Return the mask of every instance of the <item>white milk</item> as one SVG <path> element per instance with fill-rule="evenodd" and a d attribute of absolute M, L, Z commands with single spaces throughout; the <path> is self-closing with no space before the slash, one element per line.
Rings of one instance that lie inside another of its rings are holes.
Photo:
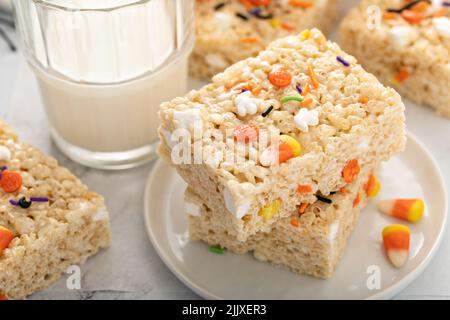
<path fill-rule="evenodd" d="M 192 11 L 191 0 L 153 0 L 149 1 L 123 0 L 51 0 L 43 1 L 49 4 L 64 7 L 60 8 L 35 5 L 31 0 L 16 0 L 17 21 L 23 38 L 28 59 L 36 73 L 44 105 L 58 146 L 75 160 L 89 164 L 89 160 L 80 159 L 81 155 L 72 155 L 70 150 L 77 149 L 97 153 L 109 153 L 120 152 L 122 159 L 125 152 L 147 147 L 157 142 L 158 110 L 160 103 L 185 94 L 187 85 L 187 57 L 193 44 Z M 115 159 L 109 155 L 108 160 Z"/>

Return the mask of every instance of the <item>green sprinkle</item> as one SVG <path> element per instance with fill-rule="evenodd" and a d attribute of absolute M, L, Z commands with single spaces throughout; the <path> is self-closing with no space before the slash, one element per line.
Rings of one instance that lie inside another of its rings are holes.
<path fill-rule="evenodd" d="M 287 96 L 283 97 L 281 100 L 280 99 L 281 103 L 285 103 L 290 101 L 294 101 L 301 102 L 304 100 L 303 97 L 299 96 Z"/>
<path fill-rule="evenodd" d="M 226 248 L 222 248 L 222 247 L 218 245 L 214 245 L 209 247 L 209 251 L 213 253 L 222 255 L 223 254 L 226 252 Z"/>

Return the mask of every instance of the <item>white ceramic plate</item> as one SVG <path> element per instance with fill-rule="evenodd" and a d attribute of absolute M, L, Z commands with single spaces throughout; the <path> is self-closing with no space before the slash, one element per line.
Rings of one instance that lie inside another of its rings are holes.
<path fill-rule="evenodd" d="M 380 175 L 382 190 L 377 199 L 372 201 L 363 212 L 359 224 L 350 239 L 343 258 L 333 278 L 329 280 L 322 280 L 307 276 L 300 276 L 287 270 L 257 261 L 250 255 L 236 255 L 229 252 L 223 255 L 210 254 L 207 244 L 189 241 L 183 199 L 183 195 L 186 185 L 171 167 L 160 160 L 156 163 L 147 183 L 145 201 L 145 220 L 150 239 L 161 258 L 174 274 L 189 287 L 204 298 L 215 299 L 374 299 L 389 298 L 398 293 L 420 275 L 438 249 L 446 225 L 447 205 L 447 197 L 443 180 L 438 167 L 430 154 L 417 139 L 409 134 L 406 151 L 383 165 Z M 426 211 L 424 217 L 419 223 L 411 225 L 411 248 L 409 262 L 402 269 L 396 269 L 390 265 L 383 252 L 380 234 L 383 226 L 400 222 L 393 218 L 382 215 L 375 209 L 375 203 L 380 199 L 395 197 L 422 197 L 426 203 Z M 368 282 L 373 284 L 373 275 L 379 271 L 380 289 L 366 286 Z"/>

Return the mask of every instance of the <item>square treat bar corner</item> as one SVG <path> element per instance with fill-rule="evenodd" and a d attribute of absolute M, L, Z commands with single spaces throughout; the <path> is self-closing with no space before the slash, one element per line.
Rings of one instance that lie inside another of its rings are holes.
<path fill-rule="evenodd" d="M 102 248 L 109 246 L 110 238 L 109 216 L 102 197 L 92 192 L 65 168 L 59 166 L 56 160 L 43 154 L 34 148 L 21 142 L 8 126 L 0 119 L 0 164 L 1 168 L 0 179 L 0 298 L 20 299 L 47 287 L 60 278 L 70 265 L 82 263 Z"/>
<path fill-rule="evenodd" d="M 314 203 L 318 196 L 325 197 L 340 190 L 356 179 L 361 167 L 389 159 L 394 154 L 403 149 L 405 140 L 404 123 L 404 106 L 399 95 L 393 89 L 385 87 L 372 75 L 359 66 L 354 58 L 344 52 L 334 43 L 327 41 L 319 30 L 313 29 L 275 41 L 257 56 L 237 63 L 214 77 L 211 84 L 161 105 L 160 153 L 171 162 L 196 194 L 210 201 L 209 205 L 218 209 L 214 211 L 214 223 L 225 227 L 230 235 L 243 242 L 258 231 L 268 232 L 276 221 L 283 218 L 303 203 Z M 198 161 L 198 149 L 202 149 L 203 161 Z M 181 153 L 188 163 L 177 158 Z M 277 158 L 273 158 L 273 150 L 277 150 Z"/>
<path fill-rule="evenodd" d="M 338 12 L 337 7 L 337 0 L 237 0 L 230 1 L 216 0 L 196 0 L 196 38 L 195 47 L 190 59 L 189 69 L 191 75 L 203 78 L 209 78 L 236 62 L 255 55 L 266 47 L 273 40 L 299 32 L 304 29 L 316 27 L 327 33 L 335 21 Z"/>
<path fill-rule="evenodd" d="M 438 0 L 427 1 L 381 0 L 363 0 L 344 20 L 341 26 L 341 44 L 343 49 L 354 55 L 367 70 L 375 74 L 384 84 L 393 86 L 403 95 L 418 103 L 430 106 L 440 114 L 450 118 L 450 2 Z"/>
<path fill-rule="evenodd" d="M 379 189 L 379 183 L 375 175 L 378 164 L 362 167 L 358 178 L 344 190 L 328 197 L 331 203 L 327 203 L 319 200 L 309 206 L 301 214 L 296 210 L 290 213 L 289 217 L 277 221 L 269 233 L 259 232 L 252 236 L 245 242 L 241 242 L 230 236 L 225 228 L 214 224 L 214 209 L 190 189 L 186 191 L 185 198 L 186 210 L 188 214 L 190 239 L 195 240 L 201 240 L 211 245 L 210 250 L 227 250 L 239 254 L 252 252 L 255 258 L 262 261 L 286 267 L 294 272 L 326 279 L 332 276 L 346 248 L 347 240 L 359 219 L 360 212 L 365 206 L 369 197 L 375 196 Z"/>

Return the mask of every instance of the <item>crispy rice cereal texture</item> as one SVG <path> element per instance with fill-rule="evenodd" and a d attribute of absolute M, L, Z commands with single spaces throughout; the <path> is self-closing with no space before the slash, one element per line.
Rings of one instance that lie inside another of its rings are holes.
<path fill-rule="evenodd" d="M 441 1 L 433 1 L 433 7 L 422 3 L 423 11 L 419 7 L 413 8 L 420 19 L 418 24 L 410 23 L 399 14 L 393 13 L 387 13 L 387 9 L 400 9 L 407 3 L 402 0 L 372 0 L 364 1 L 345 18 L 341 27 L 341 44 L 344 49 L 355 56 L 362 65 L 370 72 L 374 73 L 384 84 L 393 86 L 403 95 L 418 103 L 427 105 L 435 109 L 440 114 L 450 118 L 450 32 L 449 7 L 444 5 Z M 382 19 L 378 28 L 372 29 L 367 28 L 367 22 L 371 25 L 372 18 L 367 15 L 373 11 L 367 7 L 371 5 L 377 5 L 381 10 Z"/>
<path fill-rule="evenodd" d="M 192 189 L 188 189 L 185 195 L 186 207 L 188 211 L 190 236 L 192 240 L 201 240 L 211 245 L 219 245 L 234 253 L 243 254 L 251 251 L 256 259 L 287 267 L 295 272 L 326 279 L 331 277 L 343 254 L 346 246 L 347 240 L 358 221 L 360 212 L 365 207 L 367 200 L 364 186 L 371 171 L 366 167 L 361 173 L 357 181 L 348 186 L 346 193 L 339 193 L 329 197 L 333 204 L 328 204 L 318 201 L 310 206 L 300 218 L 297 211 L 293 212 L 291 217 L 283 219 L 275 223 L 271 233 L 259 232 L 252 236 L 245 242 L 238 241 L 227 233 L 226 229 L 214 223 L 215 216 L 221 208 L 207 205 L 213 199 L 203 199 L 194 193 Z M 297 227 L 291 223 L 292 217 L 299 222 Z M 355 201 L 359 193 L 359 202 Z"/>
<path fill-rule="evenodd" d="M 255 5 L 259 1 L 244 1 L 234 0 L 230 1 L 216 0 L 197 0 L 196 11 L 196 39 L 195 48 L 190 60 L 190 75 L 201 78 L 208 78 L 222 71 L 227 67 L 236 62 L 255 55 L 266 47 L 271 41 L 300 31 L 306 28 L 317 27 L 325 32 L 329 31 L 336 18 L 337 12 L 336 0 L 313 0 L 309 1 L 275 0 L 267 1 L 269 6 L 263 7 Z"/>
<path fill-rule="evenodd" d="M 11 299 L 20 299 L 47 287 L 60 278 L 70 265 L 83 263 L 100 249 L 108 247 L 110 242 L 109 217 L 102 197 L 92 192 L 65 168 L 60 167 L 55 159 L 46 156 L 32 147 L 21 142 L 8 126 L 0 120 L 0 146 L 8 148 L 11 154 L 10 162 L 0 159 L 0 166 L 7 166 L 9 170 L 19 172 L 23 180 L 22 186 L 17 192 L 7 193 L 0 187 L 0 226 L 5 227 L 13 232 L 14 238 L 6 249 L 0 252 L 0 293 L 5 294 Z M 48 197 L 50 202 L 41 203 L 35 202 L 27 209 L 11 205 L 9 199 L 19 199 L 23 197 Z"/>
<path fill-rule="evenodd" d="M 344 177 L 344 169 L 353 163 L 352 169 L 387 159 L 404 148 L 405 137 L 404 126 L 404 106 L 399 95 L 395 91 L 380 84 L 375 77 L 362 69 L 353 57 L 345 53 L 334 43 L 328 42 L 320 31 L 314 29 L 309 32 L 287 37 L 274 42 L 256 57 L 241 61 L 215 76 L 210 84 L 201 89 L 162 105 L 160 111 L 161 124 L 160 133 L 161 139 L 160 152 L 166 159 L 174 164 L 178 172 L 197 194 L 206 196 L 222 209 L 223 214 L 213 222 L 224 227 L 241 242 L 259 231 L 269 231 L 273 222 L 285 217 L 279 212 L 292 212 L 299 203 L 315 203 L 317 192 L 325 196 L 346 186 L 352 176 L 350 169 Z M 302 146 L 301 154 L 279 165 L 269 166 L 263 156 L 269 148 L 263 142 L 267 136 L 278 138 L 280 134 L 287 135 Z M 261 138 L 245 143 L 234 143 L 233 132 L 244 124 L 257 127 Z M 289 84 L 282 88 L 277 87 L 268 79 L 281 70 L 284 74 L 288 72 L 292 78 Z M 303 89 L 305 118 L 300 111 L 299 101 L 280 102 L 287 96 L 300 97 L 296 86 Z M 190 139 L 191 145 L 186 149 L 182 143 L 174 143 L 175 134 L 181 134 L 182 141 Z M 197 155 L 191 165 L 177 159 L 176 154 L 187 154 L 187 161 Z M 209 135 L 212 128 L 224 135 L 222 139 Z M 349 63 L 347 67 L 337 60 L 337 55 Z M 309 190 L 299 193 L 298 186 L 307 186 Z M 203 152 L 203 161 L 197 161 L 199 153 L 199 147 Z M 273 109 L 265 118 L 263 114 L 271 105 Z M 241 108 L 248 108 L 250 114 L 243 115 Z M 311 69 L 318 81 L 312 81 Z"/>

